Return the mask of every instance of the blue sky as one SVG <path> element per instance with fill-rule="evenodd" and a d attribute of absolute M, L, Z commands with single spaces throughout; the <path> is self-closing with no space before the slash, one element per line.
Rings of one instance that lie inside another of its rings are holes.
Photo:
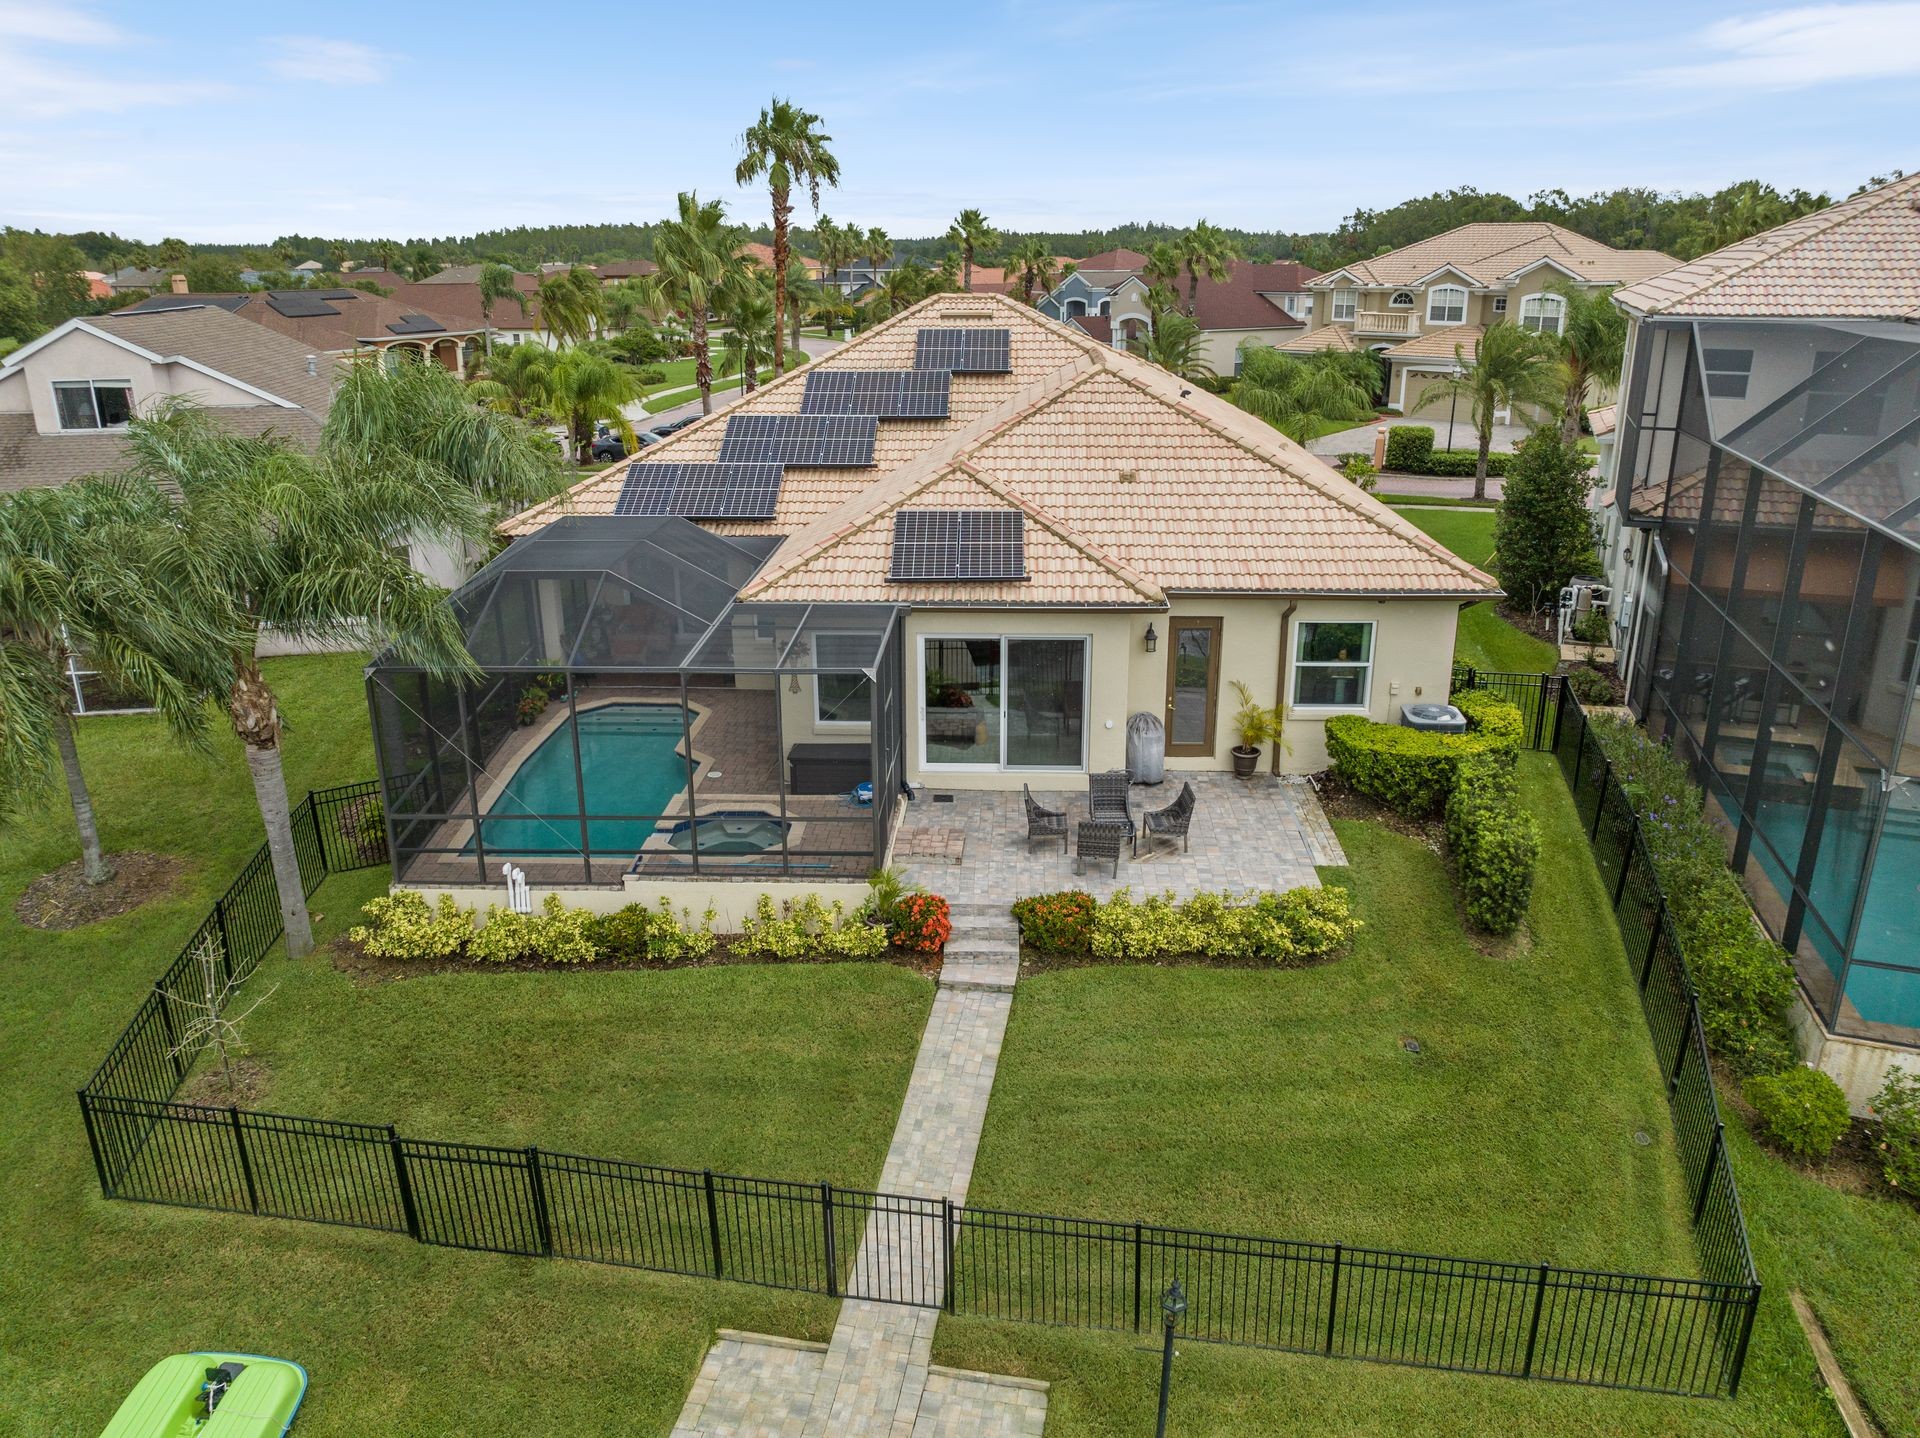
<path fill-rule="evenodd" d="M 1576 193 L 1625 184 L 1708 190 L 1750 176 L 1844 194 L 1871 174 L 1920 167 L 1920 2 L 1775 7 L 1696 3 L 1215 4 L 1153 0 L 936 5 L 368 4 L 345 0 L 308 6 L 0 0 L 0 222 L 53 229 L 105 228 L 145 239 L 265 241 L 281 233 L 438 235 L 504 225 L 657 218 L 682 188 L 724 194 L 739 217 L 760 218 L 765 201 L 731 184 L 738 133 L 773 92 L 821 113 L 845 172 L 828 212 L 902 236 L 932 233 L 968 204 L 1008 227 L 1077 229 L 1141 218 L 1297 230 L 1327 228 L 1346 213 L 1461 184 L 1526 195 L 1555 185 Z"/>

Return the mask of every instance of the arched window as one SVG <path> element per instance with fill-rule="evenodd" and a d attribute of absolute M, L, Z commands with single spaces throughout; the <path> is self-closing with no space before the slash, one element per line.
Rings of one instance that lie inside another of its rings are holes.
<path fill-rule="evenodd" d="M 1112 302 L 1110 298 L 1104 298 L 1099 303 L 1098 314 L 1101 316 L 1110 316 Z"/>
<path fill-rule="evenodd" d="M 1088 312 L 1085 300 L 1077 297 L 1068 299 L 1065 306 L 1066 317 L 1084 316 Z"/>
<path fill-rule="evenodd" d="M 1453 285 L 1443 285 L 1432 288 L 1428 293 L 1427 322 L 1434 324 L 1462 324 L 1465 319 L 1467 292 L 1464 287 Z"/>
<path fill-rule="evenodd" d="M 1525 297 L 1522 302 L 1520 321 L 1522 328 L 1541 333 L 1560 334 L 1564 326 L 1566 305 L 1564 297 L 1556 294 L 1538 294 Z"/>
<path fill-rule="evenodd" d="M 1395 292 L 1391 297 L 1389 303 L 1391 308 L 1415 308 L 1416 300 L 1412 291 L 1401 290 Z"/>

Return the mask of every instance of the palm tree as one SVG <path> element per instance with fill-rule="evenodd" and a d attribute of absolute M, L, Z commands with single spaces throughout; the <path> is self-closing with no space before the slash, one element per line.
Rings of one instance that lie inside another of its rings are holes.
<path fill-rule="evenodd" d="M 814 229 L 814 247 L 822 264 L 824 277 L 830 279 L 853 259 L 853 242 L 848 227 L 841 226 L 823 212 L 818 215 Z"/>
<path fill-rule="evenodd" d="M 815 309 L 823 288 L 808 277 L 803 266 L 789 267 L 783 292 L 791 349 L 801 349 L 802 327 L 808 314 Z"/>
<path fill-rule="evenodd" d="M 438 258 L 429 247 L 423 245 L 415 248 L 408 266 L 409 277 L 416 282 L 425 280 L 445 268 L 445 263 Z"/>
<path fill-rule="evenodd" d="M 1215 372 L 1202 354 L 1203 336 L 1196 322 L 1176 312 L 1160 316 L 1144 341 L 1135 341 L 1135 353 L 1182 379 L 1195 381 L 1215 378 Z"/>
<path fill-rule="evenodd" d="M 619 434 L 630 453 L 639 447 L 634 432 L 624 413 L 625 407 L 641 400 L 641 389 L 633 370 L 583 348 L 571 347 L 555 353 L 547 369 L 546 390 L 548 407 L 566 428 L 575 462 L 586 463 L 590 459 L 596 421 L 604 420 Z"/>
<path fill-rule="evenodd" d="M 239 636 L 224 623 L 223 596 L 208 559 L 173 523 L 172 504 L 159 489 L 141 481 L 93 478 L 0 496 L 0 817 L 45 789 L 57 761 L 80 836 L 84 879 L 93 886 L 112 880 L 115 871 L 104 857 L 93 805 L 75 741 L 69 662 L 77 653 L 118 687 L 142 695 L 158 709 L 176 738 L 203 743 L 209 711 L 204 698 Z"/>
<path fill-rule="evenodd" d="M 1327 352 L 1302 359 L 1280 353 L 1270 346 L 1248 342 L 1240 347 L 1241 367 L 1229 396 L 1234 404 L 1271 425 L 1302 445 L 1314 436 L 1316 419 L 1363 421 L 1373 416 L 1372 397 L 1378 382 L 1364 377 L 1361 368 L 1351 363 L 1352 355 Z M 1368 357 L 1366 367 L 1369 372 L 1374 364 Z"/>
<path fill-rule="evenodd" d="M 1038 237 L 1030 237 L 1019 242 L 1007 257 L 1007 269 L 1010 274 L 1017 274 L 1023 303 L 1033 306 L 1036 287 L 1043 295 L 1053 287 L 1053 259 L 1044 241 Z"/>
<path fill-rule="evenodd" d="M 1581 411 L 1590 389 L 1603 393 L 1615 383 L 1623 365 L 1627 331 L 1626 314 L 1611 302 L 1612 288 L 1587 289 L 1565 280 L 1550 286 L 1565 302 L 1564 324 L 1558 339 L 1566 386 L 1562 404 L 1560 432 L 1563 443 L 1570 446 L 1578 442 Z"/>
<path fill-rule="evenodd" d="M 467 385 L 468 396 L 493 410 L 525 420 L 535 420 L 548 415 L 550 394 L 549 373 L 555 352 L 539 344 L 521 343 L 501 347 L 485 359 L 480 375 Z"/>
<path fill-rule="evenodd" d="M 726 297 L 722 313 L 728 327 L 723 337 L 722 363 L 719 372 L 723 376 L 741 374 L 743 393 L 753 393 L 758 384 L 758 371 L 766 366 L 779 346 L 780 336 L 776 327 L 776 307 L 760 284 L 738 286 Z"/>
<path fill-rule="evenodd" d="M 1466 360 L 1462 345 L 1455 345 L 1455 372 L 1441 381 L 1446 391 L 1468 401 L 1478 438 L 1474 498 L 1484 499 L 1495 412 L 1519 405 L 1551 406 L 1562 401 L 1565 388 L 1558 375 L 1558 358 L 1552 341 L 1509 322 L 1491 325 L 1477 340 L 1475 358 Z"/>
<path fill-rule="evenodd" d="M 999 243 L 999 234 L 989 223 L 982 211 L 974 207 L 962 210 L 952 223 L 946 237 L 948 242 L 959 249 L 961 258 L 961 290 L 971 293 L 972 273 L 976 252 L 981 249 L 989 249 Z"/>
<path fill-rule="evenodd" d="M 177 493 L 177 524 L 189 542 L 206 557 L 221 586 L 225 621 L 242 636 L 228 651 L 220 686 L 232 726 L 243 745 L 266 832 L 289 956 L 301 957 L 313 947 L 282 764 L 282 724 L 276 697 L 254 657 L 259 630 L 266 625 L 305 639 L 367 645 L 437 675 L 467 677 L 477 672 L 443 591 L 414 571 L 398 547 L 403 540 L 479 540 L 486 532 L 487 511 L 468 489 L 433 461 L 387 441 L 362 451 L 324 431 L 319 454 L 305 455 L 277 439 L 233 436 L 193 405 L 175 399 L 128 425 L 127 443 L 132 474 Z M 154 596 L 181 610 L 194 598 L 170 593 Z"/>
<path fill-rule="evenodd" d="M 491 319 L 494 305 L 500 300 L 511 297 L 518 300 L 518 292 L 515 282 L 515 273 L 509 266 L 498 263 L 490 263 L 483 266 L 478 279 L 478 290 L 485 328 L 485 351 L 491 355 L 493 347 L 493 333 Z M 524 315 L 524 302 L 521 306 Z"/>
<path fill-rule="evenodd" d="M 396 243 L 389 240 L 379 240 L 372 246 L 372 253 L 378 267 L 389 273 L 395 272 L 400 251 Z"/>
<path fill-rule="evenodd" d="M 327 250 L 327 255 L 330 268 L 336 274 L 345 273 L 347 263 L 350 257 L 347 247 L 343 243 L 335 242 L 328 245 Z"/>
<path fill-rule="evenodd" d="M 738 254 L 739 232 L 726 222 L 723 202 L 716 200 L 702 204 L 694 191 L 678 195 L 676 218 L 661 222 L 655 234 L 656 273 L 645 282 L 662 307 L 678 312 L 690 326 L 703 414 L 711 414 L 712 368 L 708 337 L 708 313 L 746 269 Z"/>
<path fill-rule="evenodd" d="M 630 329 L 643 320 L 650 321 L 659 317 L 655 299 L 640 281 L 629 277 L 603 289 L 603 303 L 607 327 L 611 330 L 625 331 Z"/>
<path fill-rule="evenodd" d="M 579 345 L 592 338 L 605 319 L 603 288 L 596 274 L 583 266 L 565 271 L 543 275 L 538 282 L 536 294 L 540 306 L 539 323 L 563 345 Z"/>
<path fill-rule="evenodd" d="M 820 117 L 795 107 L 790 101 L 776 97 L 742 137 L 743 154 L 736 168 L 736 183 L 746 186 L 764 173 L 768 178 L 772 209 L 774 280 L 773 301 L 774 332 L 778 335 L 783 331 L 790 257 L 789 220 L 791 212 L 790 189 L 796 178 L 807 183 L 814 213 L 818 216 L 821 184 L 836 185 L 839 177 L 839 162 L 826 148 L 832 137 L 819 131 Z M 776 343 L 773 366 L 776 379 L 784 370 L 784 355 Z"/>
<path fill-rule="evenodd" d="M 893 257 L 894 245 L 886 231 L 879 227 L 873 227 L 866 232 L 862 245 L 861 256 L 869 261 L 871 268 L 871 282 L 877 287 L 880 281 L 882 267 Z"/>
<path fill-rule="evenodd" d="M 915 260 L 897 267 L 888 273 L 867 301 L 879 315 L 886 316 L 897 314 L 933 293 L 934 277 L 926 266 Z"/>
<path fill-rule="evenodd" d="M 1202 218 L 1177 241 L 1176 251 L 1188 274 L 1187 313 L 1190 318 L 1196 315 L 1198 286 L 1201 276 L 1217 282 L 1227 278 L 1238 255 L 1236 248 L 1225 233 Z"/>
<path fill-rule="evenodd" d="M 1153 244 L 1149 250 L 1147 262 L 1141 272 L 1149 287 L 1161 287 L 1171 293 L 1179 280 L 1182 264 L 1179 254 L 1171 243 L 1161 241 Z"/>

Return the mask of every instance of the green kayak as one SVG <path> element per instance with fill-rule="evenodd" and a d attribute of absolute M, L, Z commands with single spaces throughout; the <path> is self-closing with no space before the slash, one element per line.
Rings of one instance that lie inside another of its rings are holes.
<path fill-rule="evenodd" d="M 200 1352 L 169 1356 L 153 1366 L 130 1393 L 101 1434 L 101 1438 L 280 1438 L 291 1426 L 304 1395 L 308 1376 L 299 1363 L 247 1354 Z"/>

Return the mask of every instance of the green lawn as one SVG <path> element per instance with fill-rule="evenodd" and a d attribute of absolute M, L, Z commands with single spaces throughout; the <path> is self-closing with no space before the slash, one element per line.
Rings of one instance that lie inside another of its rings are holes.
<path fill-rule="evenodd" d="M 645 391 L 644 405 L 648 413 L 658 413 L 698 399 L 699 391 L 694 382 L 694 360 L 681 360 L 664 367 L 669 371 L 669 380 L 665 384 L 648 387 Z M 741 385 L 741 376 L 718 377 L 719 358 L 717 350 L 714 362 L 716 377 L 712 386 L 713 394 L 729 392 Z M 787 360 L 790 368 L 804 363 L 806 358 L 802 350 L 789 350 Z M 773 377 L 771 366 L 757 371 L 758 382 L 764 383 Z M 686 366 L 683 374 L 674 369 L 680 365 Z"/>
<path fill-rule="evenodd" d="M 1479 602 L 1462 610 L 1457 628 L 1455 658 L 1490 672 L 1550 672 L 1559 657 L 1554 646 L 1519 630 L 1504 620 L 1493 602 Z M 1484 568 L 1493 552 L 1494 511 L 1460 507 L 1427 508 L 1411 505 L 1395 507 L 1404 517 L 1469 562 Z"/>
<path fill-rule="evenodd" d="M 1526 801 L 1543 823 L 1544 851 L 1530 916 L 1532 949 L 1513 957 L 1485 957 L 1460 933 L 1442 860 L 1419 844 L 1366 822 L 1336 824 L 1353 867 L 1322 875 L 1349 888 L 1369 928 L 1351 954 L 1326 968 L 1278 973 L 1202 969 L 1086 968 L 1022 980 L 970 1195 L 975 1203 L 1436 1251 L 1691 1274 L 1694 1264 L 1662 1087 L 1605 898 L 1563 785 L 1541 755 L 1522 763 Z M 1637 1395 L 1182 1344 L 1173 1408 L 1176 1431 L 1214 1435 L 1465 1433 L 1637 1434 L 1839 1432 L 1772 1273 L 1744 1391 L 1737 1404 Z M 1158 1353 L 1130 1338 L 948 1318 L 937 1332 L 935 1361 L 1050 1380 L 1049 1438 L 1116 1438 L 1151 1430 Z M 1913 1292 L 1857 1240 L 1845 1257 L 1868 1271 L 1847 1281 L 1878 1295 L 1871 1334 L 1897 1345 L 1885 1368 L 1912 1354 L 1912 1333 L 1894 1338 L 1897 1309 Z M 1742 1170 L 1759 1164 L 1790 1188 L 1810 1185 L 1775 1162 L 1738 1149 Z M 1768 1184 L 1753 1185 L 1747 1203 L 1768 1202 Z M 1399 1047 L 1409 1033 L 1422 1043 L 1417 1057 Z"/>
<path fill-rule="evenodd" d="M 205 1346 L 280 1353 L 306 1363 L 314 1381 L 298 1435 L 667 1433 L 716 1326 L 825 1338 L 835 1310 L 825 1299 L 609 1268 L 426 1248 L 394 1236 L 102 1200 L 73 1094 L 214 897 L 262 838 L 243 762 L 230 741 L 205 760 L 175 750 L 150 717 L 86 720 L 79 736 L 109 850 L 141 848 L 192 857 L 195 867 L 183 892 L 118 919 L 59 935 L 22 929 L 12 907 L 29 878 L 78 854 L 65 807 L 48 807 L 0 837 L 0 1168 L 7 1175 L 0 1243 L 0 1433 L 91 1437 L 145 1368 L 165 1353 Z M 884 965 L 722 969 L 677 974 L 463 975 L 355 990 L 318 959 L 292 967 L 276 956 L 261 971 L 278 989 L 256 1015 L 260 1055 L 276 1069 L 267 1100 L 281 1108 L 391 1118 L 409 1130 L 575 1144 L 590 1152 L 850 1180 L 877 1176 L 929 994 L 922 980 Z M 373 772 L 360 675 L 364 655 L 267 662 L 286 716 L 289 786 L 295 793 Z M 338 932 L 378 874 L 332 879 L 315 898 L 322 935 Z"/>

